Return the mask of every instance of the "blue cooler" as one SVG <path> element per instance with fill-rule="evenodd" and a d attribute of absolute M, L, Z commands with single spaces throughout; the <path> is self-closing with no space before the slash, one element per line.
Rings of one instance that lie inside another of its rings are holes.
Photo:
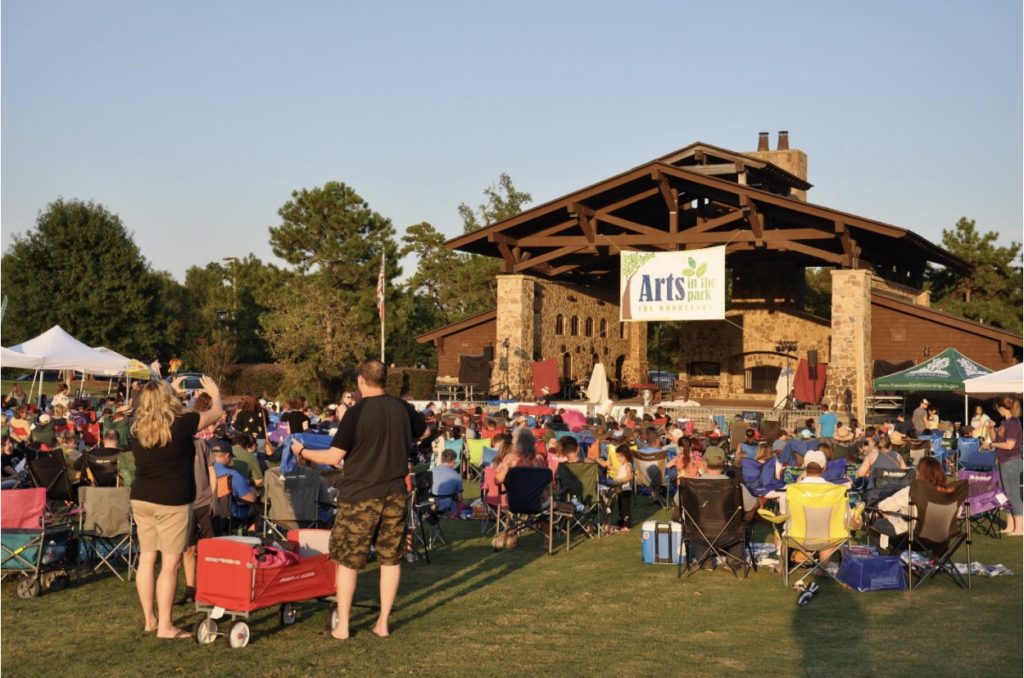
<path fill-rule="evenodd" d="M 896 556 L 880 556 L 874 548 L 854 547 L 843 547 L 842 552 L 842 560 L 836 577 L 842 584 L 859 592 L 884 591 L 888 590 L 901 591 L 906 589 L 905 569 L 900 558 Z"/>
<path fill-rule="evenodd" d="M 641 556 L 643 564 L 660 564 L 679 565 L 685 556 L 685 549 L 682 539 L 682 525 L 675 522 L 647 521 L 642 524 Z"/>

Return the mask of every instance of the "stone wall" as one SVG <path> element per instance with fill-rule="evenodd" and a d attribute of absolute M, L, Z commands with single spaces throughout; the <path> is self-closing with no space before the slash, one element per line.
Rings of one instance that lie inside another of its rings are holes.
<path fill-rule="evenodd" d="M 802 179 L 807 180 L 808 174 L 808 157 L 806 153 L 797 149 L 790 149 L 786 150 L 752 151 L 744 154 L 769 162 Z M 802 201 L 806 202 L 808 193 L 804 190 L 792 189 L 792 195 Z"/>
<path fill-rule="evenodd" d="M 746 395 L 745 373 L 747 369 L 760 366 L 790 367 L 795 370 L 800 358 L 805 358 L 809 349 L 817 349 L 820 362 L 830 363 L 830 327 L 827 321 L 791 308 L 774 309 L 749 307 L 742 310 L 729 310 L 724 321 L 706 321 L 687 323 L 680 334 L 680 346 L 683 368 L 680 378 L 690 386 L 690 398 L 698 400 L 702 398 L 725 399 Z M 721 372 L 718 378 L 690 375 L 689 368 L 692 362 L 717 363 Z M 776 343 L 782 340 L 798 341 L 798 350 L 792 354 L 780 354 L 775 351 Z"/>
<path fill-rule="evenodd" d="M 506 352 L 500 345 L 507 339 L 510 343 L 507 375 L 512 397 L 532 397 L 532 365 L 534 353 L 534 309 L 535 281 L 532 277 L 523 275 L 498 275 L 497 297 L 498 309 L 496 321 L 496 358 L 505 356 Z M 492 392 L 498 394 L 505 375 L 502 369 L 492 369 Z"/>
<path fill-rule="evenodd" d="M 872 274 L 864 270 L 847 270 L 837 269 L 832 271 L 832 349 L 825 395 L 827 401 L 838 406 L 841 412 L 849 412 L 864 422 L 866 415 L 866 397 L 872 393 L 872 311 L 871 300 Z"/>
<path fill-rule="evenodd" d="M 597 358 L 603 363 L 612 382 L 616 381 L 617 365 L 621 364 L 621 381 L 626 385 L 646 380 L 648 370 L 646 353 L 647 323 L 620 323 L 617 295 L 612 291 L 559 283 L 524 275 L 498 275 L 498 305 L 495 345 L 496 368 L 492 373 L 492 390 L 496 391 L 504 376 L 497 361 L 505 354 L 500 344 L 507 338 L 510 342 L 509 381 L 513 396 L 532 397 L 532 361 L 553 358 L 558 360 L 560 377 L 587 382 Z"/>

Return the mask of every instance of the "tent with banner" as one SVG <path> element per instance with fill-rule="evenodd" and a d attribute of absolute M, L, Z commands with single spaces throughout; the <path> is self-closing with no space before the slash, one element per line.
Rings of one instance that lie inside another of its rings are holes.
<path fill-rule="evenodd" d="M 966 393 L 1022 393 L 1024 382 L 1024 362 L 999 371 L 969 379 L 964 383 Z"/>
<path fill-rule="evenodd" d="M 922 391 L 965 392 L 964 406 L 965 410 L 965 421 L 967 417 L 967 398 L 965 384 L 970 379 L 990 374 L 992 370 L 978 364 L 951 347 L 924 362 L 899 372 L 873 380 L 874 391 Z"/>

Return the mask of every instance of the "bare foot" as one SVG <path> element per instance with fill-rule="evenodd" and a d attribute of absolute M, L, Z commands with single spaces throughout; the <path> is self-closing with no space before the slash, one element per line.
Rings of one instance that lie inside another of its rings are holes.
<path fill-rule="evenodd" d="M 324 632 L 324 635 L 331 638 L 335 640 L 348 640 L 350 636 L 346 635 L 337 635 L 333 632 Z"/>
<path fill-rule="evenodd" d="M 184 630 L 173 627 L 171 629 L 164 631 L 157 631 L 157 637 L 161 639 L 184 639 L 191 638 L 191 634 Z"/>
<path fill-rule="evenodd" d="M 382 628 L 378 625 L 371 629 L 373 633 L 379 637 L 387 637 L 390 635 L 389 630 L 386 626 Z"/>

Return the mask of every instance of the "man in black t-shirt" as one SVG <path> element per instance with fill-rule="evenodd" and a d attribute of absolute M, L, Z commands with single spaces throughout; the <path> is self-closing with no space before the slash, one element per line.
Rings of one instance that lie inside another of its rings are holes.
<path fill-rule="evenodd" d="M 337 583 L 338 626 L 331 633 L 335 639 L 349 638 L 349 614 L 359 572 L 367 563 L 372 542 L 376 549 L 381 575 L 381 597 L 380 616 L 373 630 L 378 636 L 389 636 L 388 620 L 399 586 L 401 561 L 404 556 L 408 462 L 408 452 L 412 444 L 426 435 L 427 427 L 422 417 L 409 403 L 385 394 L 386 368 L 379 360 L 367 360 L 361 365 L 358 383 L 363 398 L 346 413 L 328 451 L 307 450 L 297 441 L 291 445 L 295 456 L 318 464 L 337 465 L 344 459 L 342 477 L 336 485 L 338 511 L 330 541 L 331 558 L 337 563 Z"/>

